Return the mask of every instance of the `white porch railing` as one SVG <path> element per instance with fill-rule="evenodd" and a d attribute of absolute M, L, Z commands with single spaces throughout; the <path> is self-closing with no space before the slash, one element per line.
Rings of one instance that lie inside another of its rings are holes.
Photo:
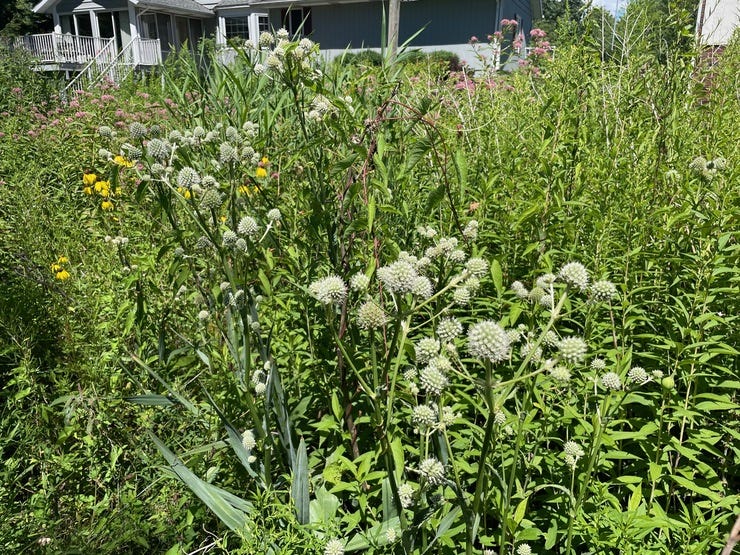
<path fill-rule="evenodd" d="M 16 38 L 14 46 L 18 48 L 23 48 L 42 63 L 85 64 L 103 52 L 107 52 L 111 61 L 117 55 L 114 39 L 66 34 L 52 33 L 31 35 Z"/>

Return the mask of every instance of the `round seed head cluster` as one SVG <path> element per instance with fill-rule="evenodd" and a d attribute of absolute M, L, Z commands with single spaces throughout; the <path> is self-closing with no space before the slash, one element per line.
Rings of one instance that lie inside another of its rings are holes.
<path fill-rule="evenodd" d="M 529 544 L 523 543 L 517 547 L 516 554 L 519 555 L 532 555 L 532 550 Z"/>
<path fill-rule="evenodd" d="M 259 231 L 259 227 L 256 221 L 253 217 L 249 216 L 245 216 L 241 218 L 237 227 L 237 231 L 240 235 L 244 236 L 253 237 L 257 235 Z"/>
<path fill-rule="evenodd" d="M 446 317 L 440 321 L 437 327 L 437 335 L 442 342 L 447 343 L 452 341 L 463 333 L 463 325 L 455 317 Z"/>
<path fill-rule="evenodd" d="M 569 370 L 564 366 L 560 365 L 556 365 L 549 370 L 550 375 L 554 381 L 564 384 L 569 382 L 571 378 L 571 374 Z"/>
<path fill-rule="evenodd" d="M 601 376 L 601 382 L 604 387 L 609 390 L 617 390 L 621 389 L 622 385 L 619 375 L 614 372 L 608 372 Z"/>
<path fill-rule="evenodd" d="M 545 335 L 543 339 L 544 345 L 550 348 L 556 348 L 558 345 L 560 340 L 556 332 L 550 329 Z"/>
<path fill-rule="evenodd" d="M 479 225 L 477 220 L 470 220 L 466 225 L 463 231 L 463 235 L 466 239 L 470 240 L 474 240 L 477 238 Z"/>
<path fill-rule="evenodd" d="M 207 189 L 203 195 L 201 199 L 200 205 L 202 209 L 207 210 L 217 210 L 221 206 L 222 202 L 222 197 L 220 193 L 215 189 Z"/>
<path fill-rule="evenodd" d="M 617 297 L 617 288 L 613 283 L 607 280 L 600 280 L 593 283 L 590 288 L 590 295 L 593 300 L 599 302 L 608 302 Z"/>
<path fill-rule="evenodd" d="M 591 361 L 590 365 L 591 369 L 596 370 L 598 371 L 603 370 L 606 368 L 606 363 L 603 359 L 599 358 L 595 358 Z"/>
<path fill-rule="evenodd" d="M 453 367 L 450 359 L 443 355 L 439 355 L 432 358 L 429 362 L 429 366 L 432 366 L 441 372 L 446 374 L 452 371 Z"/>
<path fill-rule="evenodd" d="M 206 310 L 201 310 L 198 314 L 198 319 L 201 321 L 205 321 L 209 319 L 210 315 L 210 313 Z"/>
<path fill-rule="evenodd" d="M 505 425 L 506 421 L 506 416 L 504 412 L 499 410 L 494 413 L 494 423 L 499 426 Z"/>
<path fill-rule="evenodd" d="M 113 132 L 112 128 L 108 126 L 103 125 L 98 128 L 98 135 L 104 138 L 110 138 L 113 136 Z"/>
<path fill-rule="evenodd" d="M 552 294 L 546 293 L 538 297 L 537 301 L 543 308 L 549 309 L 553 307 L 553 299 Z M 531 293 L 530 292 L 530 296 L 534 299 L 536 293 L 541 289 L 536 287 L 532 290 L 535 294 Z"/>
<path fill-rule="evenodd" d="M 239 131 L 235 128 L 232 126 L 228 126 L 225 132 L 225 135 L 228 141 L 237 142 L 239 139 Z"/>
<path fill-rule="evenodd" d="M 439 341 L 433 338 L 425 337 L 420 340 L 415 346 L 415 356 L 417 364 L 426 364 L 439 353 L 440 345 Z"/>
<path fill-rule="evenodd" d="M 266 216 L 269 222 L 277 222 L 281 220 L 282 216 L 281 212 L 278 208 L 274 208 L 268 211 Z"/>
<path fill-rule="evenodd" d="M 481 258 L 477 257 L 473 257 L 468 260 L 466 264 L 466 269 L 469 274 L 476 277 L 480 278 L 486 275 L 488 271 L 489 266 L 487 261 Z"/>
<path fill-rule="evenodd" d="M 514 281 L 511 285 L 512 290 L 518 298 L 523 299 L 527 299 L 529 295 L 528 291 L 521 281 Z"/>
<path fill-rule="evenodd" d="M 466 287 L 457 287 L 453 293 L 453 302 L 460 306 L 466 306 L 470 303 L 471 299 L 471 291 Z"/>
<path fill-rule="evenodd" d="M 431 427 L 437 424 L 437 412 L 436 407 L 427 405 L 417 405 L 413 410 L 412 420 L 417 425 Z"/>
<path fill-rule="evenodd" d="M 402 483 L 398 488 L 398 493 L 401 504 L 403 508 L 409 508 L 413 505 L 414 501 L 414 491 L 413 486 L 407 483 Z"/>
<path fill-rule="evenodd" d="M 448 260 L 454 263 L 462 263 L 466 261 L 467 256 L 465 252 L 460 249 L 455 249 L 450 252 L 447 255 Z"/>
<path fill-rule="evenodd" d="M 394 293 L 409 293 L 413 291 L 418 274 L 415 269 L 409 262 L 403 261 L 396 261 L 393 264 L 379 268 L 377 272 L 378 277 L 389 290 Z"/>
<path fill-rule="evenodd" d="M 535 286 L 540 288 L 546 291 L 550 289 L 550 288 L 555 282 L 558 277 L 551 273 L 547 273 L 538 277 L 535 282 Z"/>
<path fill-rule="evenodd" d="M 569 286 L 577 289 L 584 290 L 587 288 L 589 281 L 589 277 L 588 272 L 582 264 L 577 262 L 570 262 L 562 267 L 559 273 L 559 278 L 563 280 Z"/>
<path fill-rule="evenodd" d="M 413 284 L 412 290 L 412 294 L 423 299 L 427 299 L 431 297 L 433 293 L 433 287 L 431 281 L 427 277 L 423 276 L 417 276 Z"/>
<path fill-rule="evenodd" d="M 256 440 L 254 434 L 252 430 L 246 430 L 242 435 L 242 445 L 246 450 L 250 451 L 256 447 Z"/>
<path fill-rule="evenodd" d="M 653 379 L 656 380 L 660 380 L 662 379 L 664 375 L 663 371 L 659 370 L 653 370 L 651 373 Z"/>
<path fill-rule="evenodd" d="M 273 44 L 274 38 L 272 34 L 264 30 L 259 36 L 259 47 L 267 47 Z"/>
<path fill-rule="evenodd" d="M 239 161 L 239 155 L 235 147 L 227 142 L 225 142 L 220 145 L 219 150 L 219 161 L 223 164 L 235 163 Z"/>
<path fill-rule="evenodd" d="M 428 365 L 421 370 L 419 379 L 423 388 L 431 395 L 440 395 L 442 391 L 448 386 L 448 380 L 444 373 L 439 370 L 435 365 Z"/>
<path fill-rule="evenodd" d="M 567 337 L 559 341 L 557 346 L 558 350 L 558 356 L 561 361 L 567 364 L 578 364 L 584 359 L 587 352 L 587 345 L 584 340 L 578 337 Z"/>
<path fill-rule="evenodd" d="M 637 384 L 642 385 L 648 382 L 650 378 L 645 369 L 639 366 L 635 366 L 630 369 L 627 375 L 628 381 Z"/>
<path fill-rule="evenodd" d="M 477 292 L 480 288 L 481 284 L 479 278 L 474 276 L 471 276 L 464 281 L 462 285 L 463 287 L 468 289 L 472 293 Z"/>
<path fill-rule="evenodd" d="M 247 252 L 248 248 L 248 245 L 247 241 L 243 238 L 239 238 L 236 243 L 235 246 L 238 251 L 243 252 Z"/>
<path fill-rule="evenodd" d="M 534 344 L 527 341 L 522 345 L 521 350 L 521 355 L 522 359 L 526 358 L 531 353 L 530 363 L 537 364 L 541 361 L 543 354 L 542 348 L 538 347 L 534 350 Z"/>
<path fill-rule="evenodd" d="M 195 248 L 199 250 L 206 250 L 211 248 L 214 246 L 210 239 L 206 236 L 200 236 L 196 242 Z"/>
<path fill-rule="evenodd" d="M 363 273 L 357 273 L 352 276 L 350 280 L 350 286 L 353 291 L 363 291 L 367 289 L 370 283 L 370 279 Z"/>
<path fill-rule="evenodd" d="M 387 316 L 381 307 L 373 301 L 369 300 L 360 306 L 357 312 L 357 324 L 362 329 L 368 330 L 383 327 L 387 322 Z"/>
<path fill-rule="evenodd" d="M 564 453 L 573 457 L 577 459 L 584 456 L 584 452 L 581 446 L 574 441 L 570 440 L 564 443 L 563 448 Z"/>
<path fill-rule="evenodd" d="M 442 253 L 447 255 L 457 248 L 458 244 L 457 238 L 451 237 L 444 237 L 439 239 L 437 246 Z"/>
<path fill-rule="evenodd" d="M 445 473 L 444 466 L 438 459 L 431 457 L 421 461 L 419 468 L 419 472 L 424 479 L 432 486 L 439 485 L 445 482 Z"/>
<path fill-rule="evenodd" d="M 132 122 L 129 127 L 129 132 L 130 136 L 134 139 L 140 139 L 146 136 L 147 130 L 146 126 L 139 122 Z"/>
<path fill-rule="evenodd" d="M 440 420 L 440 425 L 446 429 L 455 423 L 453 422 L 461 416 L 457 413 L 456 414 L 452 408 L 453 407 L 445 406 L 442 408 L 442 412 Z"/>
<path fill-rule="evenodd" d="M 325 547 L 324 551 L 324 555 L 343 555 L 345 551 L 345 544 L 340 540 L 335 538 L 328 541 Z"/>
<path fill-rule="evenodd" d="M 468 334 L 468 350 L 474 356 L 494 363 L 504 360 L 509 356 L 510 344 L 510 340 L 507 332 L 497 323 L 489 320 L 477 323 L 470 328 Z"/>
<path fill-rule="evenodd" d="M 321 303 L 327 305 L 336 303 L 338 304 L 344 301 L 347 295 L 347 286 L 339 276 L 331 275 L 314 282 L 309 287 L 309 293 Z"/>
<path fill-rule="evenodd" d="M 171 150 L 168 144 L 161 140 L 156 138 L 149 140 L 146 146 L 147 152 L 148 155 L 158 161 L 163 161 L 167 159 L 170 155 Z"/>
<path fill-rule="evenodd" d="M 179 172 L 177 178 L 177 186 L 186 189 L 191 189 L 195 186 L 199 185 L 201 181 L 200 177 L 196 170 L 190 167 L 183 167 Z"/>
<path fill-rule="evenodd" d="M 226 230 L 223 234 L 222 241 L 223 245 L 227 247 L 231 247 L 235 246 L 238 239 L 237 235 L 234 231 L 230 230 Z"/>

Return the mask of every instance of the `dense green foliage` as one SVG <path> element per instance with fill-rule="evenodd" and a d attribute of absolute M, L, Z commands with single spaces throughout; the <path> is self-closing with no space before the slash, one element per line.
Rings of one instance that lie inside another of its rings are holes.
<path fill-rule="evenodd" d="M 518 72 L 461 82 L 426 63 L 320 65 L 314 44 L 281 42 L 273 51 L 239 51 L 233 65 L 210 64 L 206 71 L 184 56 L 155 84 L 104 85 L 63 105 L 22 71 L 0 125 L 0 278 L 5 286 L 0 304 L 0 454 L 0 545 L 7 551 L 134 553 L 142 552 L 317 553 L 528 553 L 704 553 L 720 549 L 738 506 L 738 354 L 740 177 L 738 72 L 740 53 L 734 45 L 712 70 L 693 68 L 688 58 L 644 53 L 605 59 L 599 46 L 559 47 L 556 59 Z"/>

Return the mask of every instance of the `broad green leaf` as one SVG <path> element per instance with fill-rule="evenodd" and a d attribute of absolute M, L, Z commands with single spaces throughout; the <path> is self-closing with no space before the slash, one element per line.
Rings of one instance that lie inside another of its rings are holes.
<path fill-rule="evenodd" d="M 308 524 L 310 520 L 308 469 L 307 448 L 304 440 L 302 437 L 297 450 L 292 476 L 291 496 L 295 504 L 297 520 L 302 524 Z"/>

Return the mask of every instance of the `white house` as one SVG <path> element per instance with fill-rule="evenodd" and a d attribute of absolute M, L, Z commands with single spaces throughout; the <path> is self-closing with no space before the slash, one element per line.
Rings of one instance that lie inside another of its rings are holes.
<path fill-rule="evenodd" d="M 740 0 L 700 0 L 697 19 L 696 34 L 698 43 L 703 46 L 714 47 L 726 45 L 730 40 L 734 32 L 740 25 Z"/>

